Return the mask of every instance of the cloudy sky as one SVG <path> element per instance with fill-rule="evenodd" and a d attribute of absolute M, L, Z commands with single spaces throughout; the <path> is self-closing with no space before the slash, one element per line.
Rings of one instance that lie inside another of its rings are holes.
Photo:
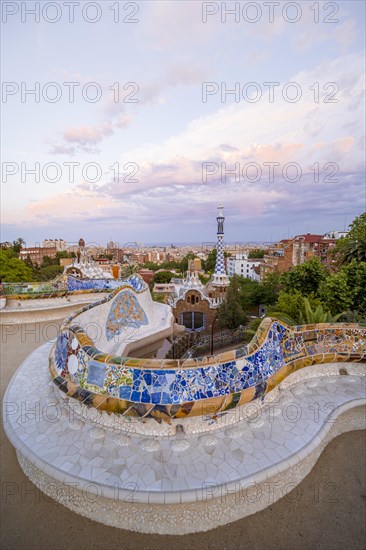
<path fill-rule="evenodd" d="M 23 236 L 29 246 L 47 237 L 77 241 L 80 237 L 103 244 L 111 238 L 121 244 L 131 241 L 156 242 L 213 241 L 215 236 L 216 207 L 221 201 L 225 206 L 227 242 L 271 241 L 307 231 L 319 233 L 342 228 L 366 208 L 364 140 L 364 3 L 359 1 L 321 2 L 237 2 L 237 14 L 225 14 L 221 2 L 174 1 L 104 2 L 75 2 L 73 9 L 65 2 L 41 3 L 41 13 L 32 16 L 36 2 L 2 2 L 3 97 L 2 102 L 2 241 Z M 235 2 L 226 2 L 227 7 L 235 7 Z"/>

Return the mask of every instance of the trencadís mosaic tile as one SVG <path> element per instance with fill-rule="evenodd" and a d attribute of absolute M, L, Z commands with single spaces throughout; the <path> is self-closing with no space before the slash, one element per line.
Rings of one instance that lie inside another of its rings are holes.
<path fill-rule="evenodd" d="M 328 324 L 291 327 L 277 320 L 268 318 L 263 321 L 251 343 L 237 350 L 200 360 L 169 360 L 139 359 L 110 355 L 96 348 L 93 342 L 80 327 L 74 324 L 80 312 L 66 319 L 50 358 L 50 369 L 56 384 L 69 395 L 99 409 L 136 417 L 152 417 L 158 420 L 199 415 L 208 411 L 212 414 L 225 411 L 252 400 L 262 397 L 292 372 L 310 364 L 340 361 L 360 361 L 366 357 L 366 329 L 357 325 L 337 324 Z M 130 282 L 96 304 L 92 304 L 83 308 L 83 312 L 111 301 L 106 326 L 107 341 L 128 326 L 139 327 L 148 321 L 139 300 L 139 293 L 145 289 L 140 283 Z"/>

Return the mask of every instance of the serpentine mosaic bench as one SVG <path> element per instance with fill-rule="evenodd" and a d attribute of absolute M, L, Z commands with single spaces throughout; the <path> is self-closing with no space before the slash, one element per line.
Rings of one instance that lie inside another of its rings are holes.
<path fill-rule="evenodd" d="M 13 377 L 4 395 L 3 414 L 5 431 L 16 452 L 20 468 L 47 495 L 77 513 L 108 525 L 147 533 L 182 534 L 208 530 L 260 511 L 286 495 L 308 474 L 329 442 L 343 432 L 365 428 L 366 383 L 365 368 L 366 330 L 358 325 L 331 324 L 290 327 L 274 319 L 265 318 L 249 345 L 205 359 L 173 360 L 140 359 L 126 356 L 126 345 L 148 337 L 157 338 L 170 329 L 173 318 L 169 307 L 152 301 L 148 287 L 136 276 L 99 302 L 86 307 L 65 319 L 56 342 L 45 343 L 26 358 Z"/>
<path fill-rule="evenodd" d="M 363 361 L 366 356 L 366 329 L 354 324 L 328 324 L 291 327 L 280 321 L 269 318 L 264 319 L 252 341 L 246 346 L 219 355 L 201 359 L 173 360 L 141 359 L 123 356 L 111 352 L 130 332 L 138 331 L 148 323 L 146 312 L 135 296 L 145 288 L 126 288 L 115 291 L 106 298 L 95 304 L 91 304 L 65 320 L 55 345 L 51 352 L 49 366 L 54 383 L 69 396 L 100 410 L 136 418 L 153 418 L 159 422 L 200 415 L 222 413 L 256 399 L 262 398 L 291 373 L 308 365 L 344 361 Z M 99 349 L 79 322 L 84 318 L 91 315 L 93 309 L 93 318 L 98 320 L 103 351 Z M 103 316 L 99 311 L 103 307 Z"/>

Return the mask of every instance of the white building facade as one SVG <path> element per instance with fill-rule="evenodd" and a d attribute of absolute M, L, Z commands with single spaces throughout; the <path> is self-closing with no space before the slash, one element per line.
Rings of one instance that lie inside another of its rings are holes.
<path fill-rule="evenodd" d="M 48 248 L 50 247 L 54 247 L 59 251 L 65 251 L 67 242 L 63 239 L 44 239 L 42 243 L 42 247 Z"/>
<path fill-rule="evenodd" d="M 348 233 L 348 231 L 343 231 L 331 230 L 322 237 L 325 239 L 338 239 L 347 237 Z"/>
<path fill-rule="evenodd" d="M 260 265 L 262 260 L 258 259 L 249 259 L 247 253 L 243 253 L 241 254 L 237 254 L 228 258 L 227 257 L 228 274 L 231 278 L 234 274 L 257 281 L 260 281 L 259 269 L 257 274 L 255 268 L 259 268 Z"/>

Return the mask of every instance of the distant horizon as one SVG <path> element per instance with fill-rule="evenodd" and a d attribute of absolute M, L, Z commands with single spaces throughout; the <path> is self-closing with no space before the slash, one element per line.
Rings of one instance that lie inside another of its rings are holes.
<path fill-rule="evenodd" d="M 150 248 L 157 247 L 169 247 L 172 245 L 175 247 L 186 247 L 190 246 L 195 247 L 200 247 L 206 245 L 216 245 L 216 240 L 212 241 L 166 241 L 157 241 L 145 242 L 129 241 L 120 244 L 116 241 L 112 242 L 118 245 L 119 248 L 133 248 L 133 246 L 127 247 L 127 245 L 136 243 L 140 247 L 146 247 Z M 230 246 L 241 245 L 246 246 L 253 245 L 264 246 L 277 243 L 288 238 L 286 237 L 281 239 L 270 241 L 243 241 L 239 240 L 231 241 L 224 240 L 225 246 Z M 54 238 L 47 238 L 34 242 L 34 244 L 28 244 L 26 240 L 25 248 L 42 246 L 42 240 L 51 240 L 62 239 L 62 237 L 56 237 Z M 95 246 L 99 246 L 106 248 L 109 242 L 113 240 L 112 238 L 104 244 L 97 243 L 96 241 L 90 241 L 84 239 L 86 247 Z M 314 235 L 323 235 L 329 232 L 335 231 L 344 232 L 343 230 L 336 230 L 332 229 L 323 233 L 305 232 L 290 236 L 290 239 L 298 235 L 306 234 L 308 233 Z M 64 239 L 67 246 L 77 246 L 79 241 L 68 241 Z M 12 238 L 11 243 L 17 240 Z"/>

